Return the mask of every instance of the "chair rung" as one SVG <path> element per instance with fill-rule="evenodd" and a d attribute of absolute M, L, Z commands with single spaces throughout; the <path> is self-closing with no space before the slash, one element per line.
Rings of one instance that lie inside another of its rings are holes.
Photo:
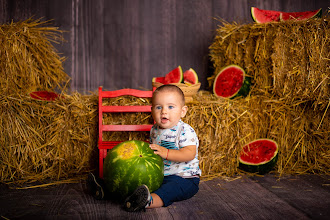
<path fill-rule="evenodd" d="M 101 149 L 111 149 L 123 141 L 104 141 L 100 142 L 99 140 L 98 144 L 98 148 Z"/>
<path fill-rule="evenodd" d="M 139 112 L 151 112 L 151 106 L 149 105 L 145 106 L 101 106 L 101 110 L 103 113 L 106 112 L 132 112 L 130 113 Z"/>
<path fill-rule="evenodd" d="M 102 131 L 150 131 L 153 125 L 102 125 Z"/>

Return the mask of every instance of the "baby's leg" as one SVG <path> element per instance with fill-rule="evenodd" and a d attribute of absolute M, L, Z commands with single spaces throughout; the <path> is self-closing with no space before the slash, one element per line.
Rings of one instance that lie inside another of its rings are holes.
<path fill-rule="evenodd" d="M 164 205 L 163 201 L 157 194 L 153 193 L 151 193 L 152 200 L 150 204 L 147 208 L 152 208 L 163 207 Z"/>

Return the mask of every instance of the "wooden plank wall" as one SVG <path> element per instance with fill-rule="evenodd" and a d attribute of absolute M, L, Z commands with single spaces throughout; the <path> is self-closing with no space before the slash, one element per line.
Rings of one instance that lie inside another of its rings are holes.
<path fill-rule="evenodd" d="M 162 76 L 180 64 L 183 69 L 194 68 L 198 74 L 202 83 L 202 90 L 207 88 L 207 78 L 212 72 L 212 64 L 209 59 L 208 48 L 212 41 L 218 24 L 221 24 L 214 18 L 222 18 L 229 22 L 236 21 L 247 23 L 252 22 L 250 14 L 250 7 L 255 6 L 263 9 L 287 11 L 303 11 L 323 8 L 324 14 L 329 5 L 327 0 L 189 0 L 53 0 L 0 0 L 0 23 L 21 20 L 31 17 L 47 20 L 53 19 L 53 24 L 63 30 L 68 31 L 64 35 L 66 42 L 56 45 L 57 51 L 67 58 L 64 64 L 65 71 L 72 78 L 71 85 L 71 90 L 85 93 L 96 90 L 101 84 L 105 89 L 138 88 L 151 89 L 151 79 L 155 76 Z"/>

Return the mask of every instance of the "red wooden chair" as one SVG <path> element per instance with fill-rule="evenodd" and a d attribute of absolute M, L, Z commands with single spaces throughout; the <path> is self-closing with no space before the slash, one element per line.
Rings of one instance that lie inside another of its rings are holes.
<path fill-rule="evenodd" d="M 103 179 L 103 162 L 108 150 L 111 149 L 122 141 L 103 141 L 103 132 L 126 131 L 150 131 L 152 124 L 134 125 L 110 125 L 104 124 L 103 119 L 103 113 L 115 113 L 128 112 L 132 113 L 137 112 L 151 112 L 151 105 L 143 106 L 109 106 L 103 105 L 103 98 L 111 98 L 128 95 L 137 97 L 146 98 L 151 98 L 153 91 L 145 91 L 133 89 L 124 89 L 112 91 L 103 91 L 101 86 L 99 89 L 99 105 L 98 103 L 99 111 L 99 137 L 98 141 L 99 155 L 99 177 Z"/>

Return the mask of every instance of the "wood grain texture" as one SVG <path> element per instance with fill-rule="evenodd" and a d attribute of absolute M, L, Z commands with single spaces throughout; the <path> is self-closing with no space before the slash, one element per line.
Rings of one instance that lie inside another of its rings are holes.
<path fill-rule="evenodd" d="M 179 1 L 175 0 L 70 0 L 0 0 L 0 23 L 25 19 L 32 17 L 48 20 L 53 19 L 53 24 L 66 31 L 63 35 L 67 41 L 55 46 L 60 54 L 67 58 L 64 64 L 64 69 L 71 78 L 71 91 L 78 91 L 86 94 L 90 91 L 96 91 L 99 86 L 103 86 L 107 90 L 130 88 L 141 89 L 139 88 L 151 89 L 151 77 L 162 76 L 179 65 L 185 70 L 191 67 L 196 70 L 202 84 L 201 89 L 208 89 L 207 77 L 213 74 L 212 64 L 209 58 L 209 47 L 213 40 L 216 28 L 219 23 L 215 18 L 221 18 L 229 22 L 235 21 L 247 23 L 252 22 L 249 7 L 253 6 L 270 10 L 293 11 L 303 11 L 321 8 L 325 11 L 329 5 L 327 0 L 280 0 L 276 1 L 262 0 L 183 0 Z"/>
<path fill-rule="evenodd" d="M 0 184 L 0 217 L 14 219 L 29 219 L 33 218 L 40 219 L 180 219 L 254 219 L 329 219 L 330 193 L 329 185 L 330 181 L 329 176 L 304 175 L 300 176 L 287 176 L 279 179 L 273 175 L 268 174 L 263 177 L 243 177 L 229 182 L 218 178 L 213 180 L 200 183 L 200 190 L 193 198 L 183 201 L 174 203 L 170 206 L 149 210 L 137 213 L 128 213 L 121 208 L 121 204 L 108 200 L 96 200 L 89 194 L 85 182 L 74 184 L 64 184 L 51 187 L 20 190 L 16 189 L 9 189 L 7 185 Z"/>

